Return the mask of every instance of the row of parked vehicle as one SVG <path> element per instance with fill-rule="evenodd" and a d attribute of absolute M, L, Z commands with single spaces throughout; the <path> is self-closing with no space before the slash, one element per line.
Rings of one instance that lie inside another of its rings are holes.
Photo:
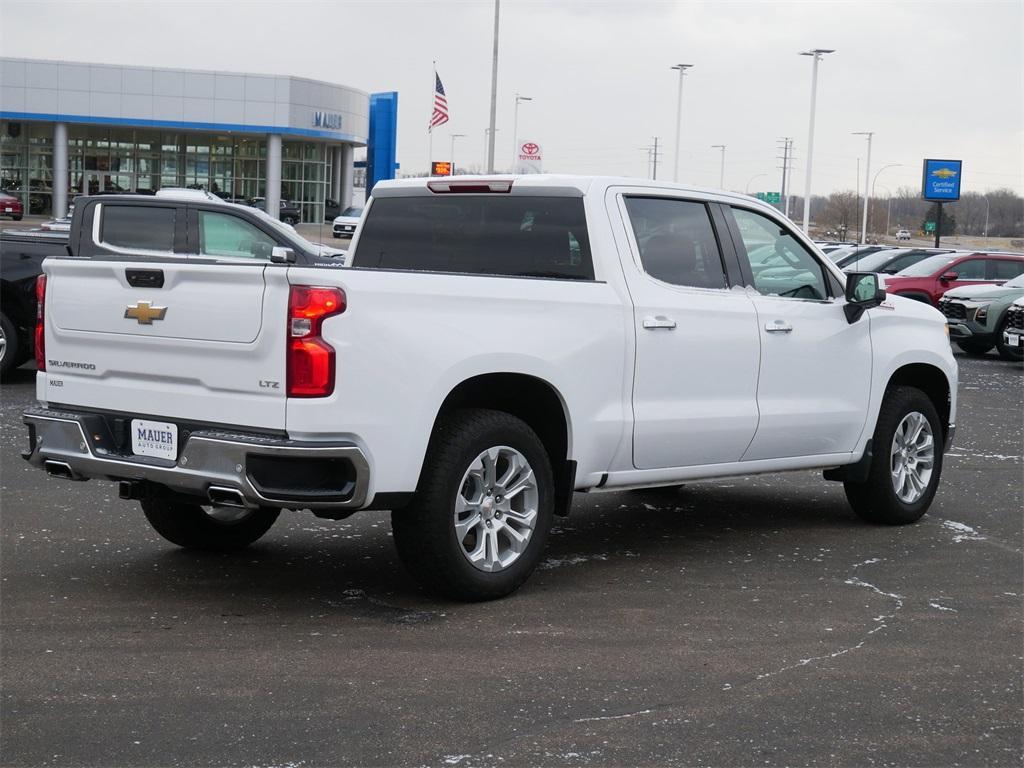
<path fill-rule="evenodd" d="M 887 292 L 928 303 L 937 308 L 946 316 L 951 338 L 965 353 L 982 356 L 995 348 L 1003 359 L 1019 361 L 1024 359 L 1024 255 L 1015 253 L 966 251 L 952 249 L 906 248 L 877 245 L 860 246 L 847 244 L 823 243 L 818 245 L 826 255 L 846 272 L 874 272 L 884 275 Z"/>

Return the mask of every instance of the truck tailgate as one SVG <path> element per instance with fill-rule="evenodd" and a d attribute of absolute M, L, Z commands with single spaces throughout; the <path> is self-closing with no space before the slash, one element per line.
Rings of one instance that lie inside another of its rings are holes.
<path fill-rule="evenodd" d="M 39 398 L 49 403 L 223 425 L 246 426 L 269 430 L 285 429 L 286 324 L 288 293 L 286 271 L 263 264 L 211 264 L 184 261 L 156 262 L 55 259 L 44 264 L 47 281 L 45 346 L 47 375 L 38 377 Z"/>

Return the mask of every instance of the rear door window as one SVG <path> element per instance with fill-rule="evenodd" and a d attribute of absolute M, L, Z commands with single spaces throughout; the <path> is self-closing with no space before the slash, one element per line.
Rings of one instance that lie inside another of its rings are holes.
<path fill-rule="evenodd" d="M 385 198 L 375 199 L 364 220 L 352 263 L 354 267 L 585 280 L 594 280 L 594 273 L 582 198 L 468 194 Z"/>
<path fill-rule="evenodd" d="M 673 285 L 708 288 L 726 288 L 727 284 L 718 244 L 707 207 L 704 203 L 665 198 L 625 197 L 625 203 L 638 246 L 643 270 L 654 278 Z"/>
<path fill-rule="evenodd" d="M 114 205 L 106 204 L 101 207 L 101 226 L 100 239 L 102 243 L 119 248 L 137 250 L 167 252 L 173 251 L 175 232 L 176 208 L 147 205 Z"/>
<path fill-rule="evenodd" d="M 990 259 L 988 262 L 988 279 L 995 280 L 1010 280 L 1024 273 L 1024 260 L 1000 259 Z"/>

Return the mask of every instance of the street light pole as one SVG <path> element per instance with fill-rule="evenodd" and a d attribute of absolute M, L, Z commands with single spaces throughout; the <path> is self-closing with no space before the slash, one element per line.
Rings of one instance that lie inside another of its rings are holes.
<path fill-rule="evenodd" d="M 526 101 L 532 101 L 532 97 L 522 96 L 517 92 L 515 95 L 514 120 L 513 142 L 512 173 L 515 173 L 516 159 L 519 151 L 518 142 L 518 111 L 520 103 Z"/>
<path fill-rule="evenodd" d="M 488 140 L 487 165 L 487 171 L 490 175 L 494 173 L 495 138 L 496 122 L 498 57 L 499 35 L 500 0 L 495 0 L 494 11 L 494 22 L 492 68 L 490 106 L 490 116 Z"/>
<path fill-rule="evenodd" d="M 724 189 L 725 150 L 726 149 L 726 145 L 713 145 L 710 147 L 720 149 L 721 153 L 720 170 L 720 177 L 719 188 Z"/>
<path fill-rule="evenodd" d="M 806 175 L 804 193 L 804 204 L 803 229 L 806 235 L 809 230 L 809 223 L 811 196 L 813 145 L 815 118 L 816 94 L 818 64 L 823 54 L 834 53 L 835 49 L 822 49 L 818 48 L 799 53 L 800 55 L 813 57 L 811 93 L 806 168 Z"/>
<path fill-rule="evenodd" d="M 674 166 L 673 181 L 678 183 L 679 177 L 680 142 L 681 132 L 681 108 L 684 77 L 687 69 L 691 68 L 695 65 L 687 64 L 676 64 L 669 68 L 679 71 L 676 118 L 676 127 L 674 157 Z"/>
<path fill-rule="evenodd" d="M 450 163 L 450 174 L 454 176 L 455 170 L 454 154 L 455 146 L 455 139 L 466 136 L 466 134 L 451 134 L 451 140 Z"/>
<path fill-rule="evenodd" d="M 852 135 L 863 135 L 867 137 L 867 153 L 864 184 L 865 200 L 862 221 L 860 244 L 865 246 L 867 234 L 868 211 L 871 197 L 870 172 L 871 153 L 873 132 L 853 132 Z"/>
<path fill-rule="evenodd" d="M 902 167 L 903 164 L 896 163 L 885 165 L 876 172 L 871 184 L 871 197 L 875 198 L 875 184 L 876 186 L 878 176 L 885 170 L 892 167 Z M 889 200 L 887 218 L 886 237 L 889 233 L 889 213 L 891 213 L 891 193 L 887 192 Z"/>
<path fill-rule="evenodd" d="M 749 179 L 745 187 L 745 194 L 750 194 L 749 187 L 752 182 L 758 178 L 767 176 L 769 174 L 763 173 L 754 176 Z"/>

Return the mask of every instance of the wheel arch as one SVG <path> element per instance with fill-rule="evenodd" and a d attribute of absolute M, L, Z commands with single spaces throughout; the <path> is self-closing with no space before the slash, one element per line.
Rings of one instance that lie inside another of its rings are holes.
<path fill-rule="evenodd" d="M 452 411 L 465 408 L 485 408 L 506 412 L 522 420 L 535 431 L 549 454 L 555 479 L 556 514 L 567 514 L 575 482 L 576 462 L 570 459 L 572 452 L 572 433 L 568 407 L 562 394 L 550 382 L 530 374 L 505 372 L 494 372 L 476 375 L 462 381 L 448 393 L 437 412 L 431 431 L 433 435 L 441 420 Z"/>
<path fill-rule="evenodd" d="M 886 390 L 896 386 L 911 386 L 923 391 L 933 404 L 941 420 L 944 440 L 949 437 L 952 392 L 950 382 L 943 370 L 937 366 L 926 363 L 910 363 L 897 368 L 890 377 L 887 383 Z"/>
<path fill-rule="evenodd" d="M 934 306 L 931 296 L 927 292 L 918 290 L 907 290 L 909 291 L 894 292 L 894 295 L 928 304 L 929 306 Z"/>

